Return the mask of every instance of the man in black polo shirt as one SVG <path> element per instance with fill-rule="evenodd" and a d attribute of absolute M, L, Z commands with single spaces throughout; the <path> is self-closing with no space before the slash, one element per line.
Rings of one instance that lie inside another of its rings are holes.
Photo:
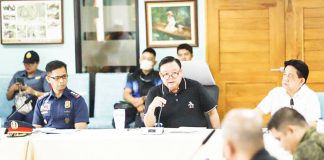
<path fill-rule="evenodd" d="M 204 113 L 208 113 L 212 128 L 220 128 L 220 122 L 218 114 L 216 108 L 216 104 L 208 94 L 207 92 L 199 82 L 190 79 L 184 78 L 182 73 L 181 64 L 179 60 L 171 56 L 167 56 L 160 61 L 159 68 L 160 72 L 159 74 L 162 80 L 163 84 L 151 88 L 147 96 L 145 103 L 145 111 L 144 122 L 146 127 L 153 127 L 156 122 L 161 122 L 164 127 L 175 128 L 182 126 L 193 127 L 207 127 L 208 123 L 205 117 Z"/>

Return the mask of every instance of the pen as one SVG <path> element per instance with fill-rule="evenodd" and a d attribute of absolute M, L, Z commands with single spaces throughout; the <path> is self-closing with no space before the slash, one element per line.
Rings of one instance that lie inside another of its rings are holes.
<path fill-rule="evenodd" d="M 205 143 L 207 143 L 207 142 L 214 133 L 215 131 L 215 130 L 214 128 L 204 140 L 202 143 L 203 146 Z"/>

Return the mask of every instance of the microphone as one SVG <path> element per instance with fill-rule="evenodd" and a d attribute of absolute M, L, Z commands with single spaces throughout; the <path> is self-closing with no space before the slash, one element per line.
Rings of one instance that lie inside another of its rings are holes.
<path fill-rule="evenodd" d="M 160 107 L 160 111 L 158 116 L 158 120 L 155 126 L 156 127 L 163 127 L 162 123 L 160 123 L 161 112 L 162 112 L 163 107 L 164 106 Z"/>
<path fill-rule="evenodd" d="M 290 105 L 292 109 L 294 105 L 294 103 L 293 98 L 290 99 Z"/>
<path fill-rule="evenodd" d="M 160 120 L 162 109 L 164 105 L 162 106 L 160 106 L 160 111 L 158 117 L 157 123 L 155 123 L 154 127 L 143 127 L 141 128 L 142 134 L 147 135 L 158 135 L 163 134 L 164 130 L 162 123 L 160 123 Z M 164 94 L 162 96 L 164 99 Z M 163 91 L 162 92 L 163 94 Z"/>
<path fill-rule="evenodd" d="M 160 106 L 160 111 L 158 117 L 157 124 L 156 122 L 155 127 L 163 127 L 163 125 L 164 124 L 160 123 L 160 119 L 162 111 L 163 108 L 165 104 L 162 104 L 162 106 Z M 164 93 L 165 92 L 162 92 L 162 98 L 164 98 L 165 100 Z"/>
<path fill-rule="evenodd" d="M 8 116 L 7 120 L 11 120 L 9 119 L 16 113 L 23 107 L 29 103 L 32 102 L 33 97 L 29 97 L 29 98 L 25 100 L 24 104 L 21 106 Z"/>

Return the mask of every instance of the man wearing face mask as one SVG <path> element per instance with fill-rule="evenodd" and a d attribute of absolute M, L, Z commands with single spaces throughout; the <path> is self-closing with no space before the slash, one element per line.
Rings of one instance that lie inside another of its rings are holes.
<path fill-rule="evenodd" d="M 137 116 L 141 115 L 143 118 L 144 108 L 144 103 L 147 94 L 150 88 L 154 86 L 160 85 L 162 82 L 159 75 L 159 72 L 154 70 L 153 68 L 156 63 L 156 51 L 152 48 L 146 48 L 142 53 L 139 60 L 140 62 L 140 69 L 134 72 L 127 75 L 127 80 L 126 85 L 124 89 L 123 96 L 124 100 L 132 104 L 134 108 L 127 109 L 126 114 L 125 127 L 129 128 L 129 124 L 135 121 Z M 135 127 L 140 127 L 144 126 L 142 119 L 140 122 L 136 121 L 135 123 Z M 114 121 L 113 124 L 114 127 Z"/>

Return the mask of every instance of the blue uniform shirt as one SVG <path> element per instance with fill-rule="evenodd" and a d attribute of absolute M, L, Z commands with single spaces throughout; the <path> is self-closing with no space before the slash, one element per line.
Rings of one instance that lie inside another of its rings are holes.
<path fill-rule="evenodd" d="M 37 100 L 34 112 L 33 124 L 41 125 L 44 127 L 56 128 L 61 129 L 74 129 L 74 123 L 84 122 L 89 123 L 89 117 L 88 108 L 83 97 L 67 88 L 66 87 L 61 97 L 57 98 L 52 90 L 47 94 Z"/>
<path fill-rule="evenodd" d="M 33 77 L 28 77 L 26 72 L 25 70 L 16 72 L 13 76 L 8 87 L 8 91 L 9 89 L 9 88 L 12 84 L 16 83 L 16 78 L 23 78 L 24 80 L 24 84 L 28 86 L 29 86 L 35 90 L 43 92 L 48 92 L 50 91 L 50 87 L 49 84 L 45 78 L 46 76 L 46 72 L 42 71 L 37 69 L 34 74 Z M 16 95 L 18 92 L 14 94 Z"/>
<path fill-rule="evenodd" d="M 129 73 L 127 76 L 127 80 L 125 88 L 128 88 L 132 90 L 132 96 L 138 98 L 144 96 L 146 96 L 150 88 L 158 85 L 162 84 L 162 82 L 160 78 L 159 73 L 158 71 L 152 70 L 148 75 L 144 75 L 141 70 L 139 70 L 133 73 Z"/>
<path fill-rule="evenodd" d="M 8 89 L 9 91 L 9 87 L 14 84 L 16 83 L 16 78 L 23 78 L 24 80 L 24 84 L 34 89 L 35 90 L 43 92 L 49 92 L 50 90 L 50 86 L 45 77 L 46 77 L 46 72 L 42 71 L 37 69 L 32 77 L 28 77 L 28 76 L 25 70 L 19 71 L 14 74 L 9 84 Z M 9 119 L 13 120 L 17 120 L 24 121 L 30 123 L 32 123 L 33 117 L 33 111 L 31 111 L 31 112 L 25 115 L 22 114 L 17 112 Z M 35 106 L 36 102 L 36 101 L 38 97 L 33 96 L 28 94 L 26 98 L 33 97 L 32 106 Z M 18 91 L 14 93 L 14 95 L 15 97 L 18 92 Z M 16 109 L 14 108 L 13 107 L 14 110 L 13 111 Z"/>

